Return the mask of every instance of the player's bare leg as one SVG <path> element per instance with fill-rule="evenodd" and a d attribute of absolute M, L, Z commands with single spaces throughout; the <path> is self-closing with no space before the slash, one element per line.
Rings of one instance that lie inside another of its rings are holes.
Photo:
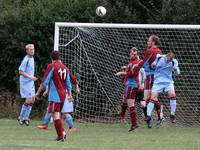
<path fill-rule="evenodd" d="M 168 91 L 168 97 L 170 100 L 170 106 L 171 110 L 170 115 L 171 122 L 174 123 L 176 122 L 176 95 L 174 89 L 172 89 Z"/>
<path fill-rule="evenodd" d="M 134 103 L 135 103 L 135 99 L 127 99 L 127 103 L 130 110 L 131 125 L 131 126 L 128 132 L 132 131 L 139 127 L 139 125 L 137 123 L 137 118 L 136 109 Z"/>

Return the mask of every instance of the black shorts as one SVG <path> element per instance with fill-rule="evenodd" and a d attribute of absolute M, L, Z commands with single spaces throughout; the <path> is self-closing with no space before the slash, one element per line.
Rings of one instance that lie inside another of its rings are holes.
<path fill-rule="evenodd" d="M 138 102 L 143 101 L 144 95 L 144 91 L 138 90 L 136 93 L 136 97 L 135 102 Z"/>

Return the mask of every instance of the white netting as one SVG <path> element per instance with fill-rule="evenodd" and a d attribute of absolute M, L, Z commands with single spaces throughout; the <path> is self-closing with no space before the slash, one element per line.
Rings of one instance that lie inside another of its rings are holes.
<path fill-rule="evenodd" d="M 81 94 L 75 97 L 75 115 L 80 119 L 84 119 L 90 121 L 99 121 L 108 122 L 117 121 L 118 119 L 117 115 L 120 108 L 123 90 L 122 82 L 119 77 L 115 77 L 114 74 L 122 66 L 127 64 L 129 57 L 129 52 L 131 47 L 138 47 L 140 51 L 140 55 L 142 58 L 146 49 L 147 38 L 152 34 L 158 35 L 160 39 L 160 49 L 165 53 L 170 52 L 174 52 L 179 62 L 181 71 L 181 75 L 175 78 L 175 88 L 177 95 L 177 119 L 180 124 L 200 124 L 200 59 L 200 29 L 193 29 L 189 25 L 190 29 L 162 28 L 157 29 L 152 27 L 150 28 L 134 28 L 134 25 L 120 28 L 115 26 L 113 27 L 84 27 L 84 25 L 68 27 L 67 24 L 59 27 L 58 37 L 60 37 L 57 44 L 55 39 L 55 45 L 58 45 L 58 49 L 61 53 L 63 62 L 64 62 L 80 81 Z M 161 96 L 161 101 L 164 105 L 164 114 L 166 118 L 168 118 L 170 109 L 169 104 L 169 100 L 165 97 Z M 141 118 L 141 111 L 139 111 L 138 117 Z"/>

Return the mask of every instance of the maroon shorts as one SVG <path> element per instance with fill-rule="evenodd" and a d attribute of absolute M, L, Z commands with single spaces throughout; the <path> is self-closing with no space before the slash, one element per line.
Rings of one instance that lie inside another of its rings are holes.
<path fill-rule="evenodd" d="M 151 89 L 153 85 L 154 79 L 154 75 L 150 75 L 146 76 L 146 78 L 144 88 L 146 90 L 151 90 Z"/>
<path fill-rule="evenodd" d="M 63 103 L 58 103 L 50 101 L 48 103 L 48 113 L 59 112 L 61 112 L 63 105 Z"/>
<path fill-rule="evenodd" d="M 124 90 L 124 98 L 127 99 L 135 99 L 136 97 L 136 95 L 138 88 L 137 88 L 130 86 L 126 86 L 126 88 Z"/>

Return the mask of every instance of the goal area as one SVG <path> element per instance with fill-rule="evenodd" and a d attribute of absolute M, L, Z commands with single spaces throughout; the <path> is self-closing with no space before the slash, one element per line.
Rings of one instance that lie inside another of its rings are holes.
<path fill-rule="evenodd" d="M 74 105 L 74 114 L 77 119 L 81 121 L 96 122 L 119 122 L 119 118 L 118 114 L 122 103 L 123 87 L 121 78 L 114 75 L 122 66 L 127 65 L 129 58 L 129 52 L 132 47 L 137 47 L 140 52 L 140 56 L 142 59 L 147 48 L 147 40 L 150 35 L 154 34 L 158 36 L 160 40 L 159 47 L 164 53 L 173 52 L 176 58 L 179 62 L 181 73 L 179 76 L 174 76 L 175 88 L 177 99 L 177 109 L 176 113 L 177 117 L 177 123 L 183 125 L 200 125 L 200 43 L 200 25 L 179 25 L 135 24 L 112 24 L 90 23 L 73 23 L 55 22 L 54 49 L 60 51 L 61 55 L 61 59 L 63 62 L 75 76 L 78 79 L 81 92 L 78 96 L 73 87 Z M 169 99 L 167 98 L 166 94 L 162 94 L 160 100 L 163 105 L 164 110 L 163 110 L 165 121 L 168 122 L 170 113 Z M 138 103 L 136 103 L 139 121 L 143 121 L 142 111 L 141 110 Z M 129 111 L 128 109 L 126 118 L 129 122 Z M 152 116 L 156 119 L 156 115 Z"/>

